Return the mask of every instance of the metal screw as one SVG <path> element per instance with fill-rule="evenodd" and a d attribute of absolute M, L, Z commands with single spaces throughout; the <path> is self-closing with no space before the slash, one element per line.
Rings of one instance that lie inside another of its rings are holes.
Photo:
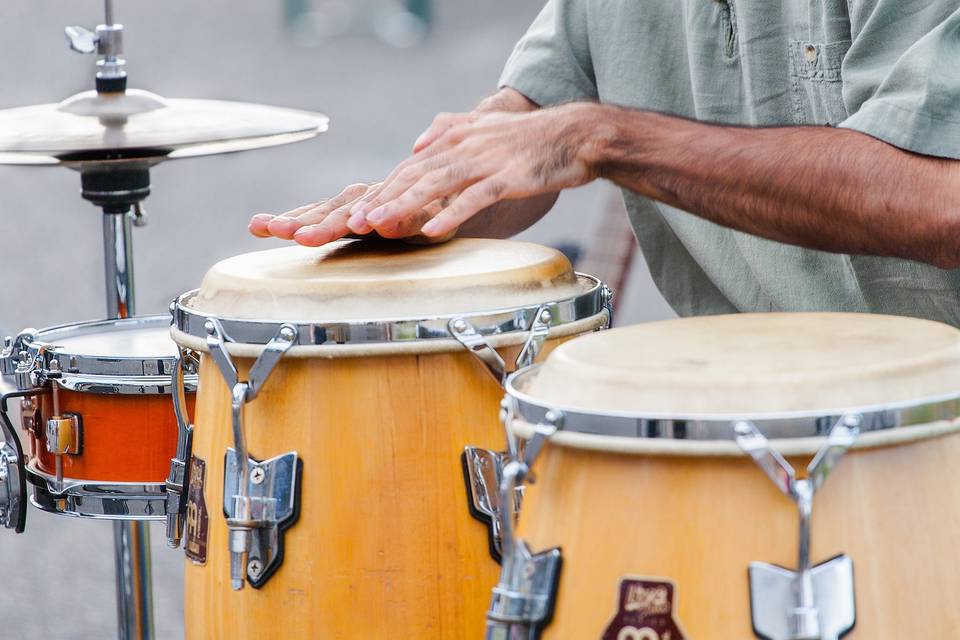
<path fill-rule="evenodd" d="M 743 421 L 735 423 L 734 428 L 736 435 L 743 436 L 749 435 L 753 432 L 752 426 L 750 423 Z"/>
<path fill-rule="evenodd" d="M 262 467 L 255 467 L 251 470 L 250 477 L 251 482 L 255 485 L 259 485 L 264 481 L 265 477 L 265 473 Z"/>
<path fill-rule="evenodd" d="M 208 335 L 214 335 L 215 331 L 215 327 L 212 321 L 209 320 L 205 322 L 204 327 Z"/>
<path fill-rule="evenodd" d="M 549 324 L 552 319 L 552 314 L 548 309 L 544 309 L 540 315 L 540 322 L 544 324 Z"/>
<path fill-rule="evenodd" d="M 259 578 L 260 574 L 262 573 L 263 567 L 262 563 L 256 559 L 251 559 L 248 563 L 247 567 L 247 571 L 251 578 L 255 579 Z"/>
<path fill-rule="evenodd" d="M 467 324 L 465 320 L 461 319 L 458 319 L 453 322 L 452 328 L 458 333 L 464 333 L 467 329 Z"/>
<path fill-rule="evenodd" d="M 282 339 L 286 341 L 293 341 L 296 335 L 296 333 L 292 327 L 286 325 L 282 326 L 279 334 Z"/>

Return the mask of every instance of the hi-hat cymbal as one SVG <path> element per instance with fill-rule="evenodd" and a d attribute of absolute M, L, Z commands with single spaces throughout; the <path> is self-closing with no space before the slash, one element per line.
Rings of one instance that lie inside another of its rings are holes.
<path fill-rule="evenodd" d="M 226 153 L 290 143 L 311 138 L 327 130 L 329 119 L 323 114 L 278 107 L 227 101 L 190 99 L 167 99 L 144 91 L 130 90 L 121 94 L 101 94 L 84 92 L 57 104 L 45 104 L 0 110 L 0 164 L 33 165 L 63 165 L 82 169 L 92 165 L 132 162 L 151 165 L 165 160 Z"/>

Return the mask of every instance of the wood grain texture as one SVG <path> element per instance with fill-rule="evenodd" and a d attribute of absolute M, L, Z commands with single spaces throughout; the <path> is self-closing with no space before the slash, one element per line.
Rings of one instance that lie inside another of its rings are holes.
<path fill-rule="evenodd" d="M 798 511 L 748 458 L 663 458 L 594 452 L 549 445 L 536 465 L 537 482 L 526 491 L 519 531 L 535 552 L 559 545 L 564 557 L 556 615 L 542 640 L 599 638 L 615 612 L 618 583 L 623 576 L 647 576 L 676 582 L 677 619 L 690 640 L 751 639 L 747 567 L 753 559 L 796 568 Z M 960 638 L 960 610 L 954 604 L 960 585 L 957 557 L 960 553 L 960 490 L 953 468 L 960 454 L 960 436 L 952 435 L 905 445 L 849 452 L 814 499 L 811 560 L 818 563 L 844 552 L 853 558 L 858 618 L 851 639 Z M 790 461 L 797 469 L 806 465 L 806 459 Z"/>
<path fill-rule="evenodd" d="M 300 520 L 287 531 L 284 564 L 261 590 L 230 591 L 226 529 L 222 511 L 223 454 L 231 442 L 228 392 L 215 366 L 207 356 L 202 357 L 193 453 L 207 463 L 205 497 L 209 513 L 209 556 L 205 567 L 187 562 L 185 577 L 186 637 L 192 639 L 263 640 L 267 638 L 315 639 L 402 638 L 478 638 L 499 568 L 489 555 L 486 527 L 469 515 L 459 456 L 466 444 L 502 450 L 505 436 L 497 415 L 502 391 L 469 354 L 464 352 L 348 359 L 300 359 L 282 360 L 258 398 L 246 407 L 246 432 L 251 456 L 262 459 L 296 449 L 304 464 Z"/>
<path fill-rule="evenodd" d="M 176 452 L 177 424 L 170 395 L 119 395 L 83 393 L 59 389 L 60 412 L 76 412 L 82 416 L 83 432 L 83 448 L 80 455 L 63 455 L 63 475 L 68 478 L 120 482 L 163 482 L 169 473 L 170 461 Z M 48 473 L 55 473 L 55 456 L 48 453 L 43 440 L 34 439 L 32 451 L 38 459 L 40 469 Z M 41 402 L 42 424 L 53 414 L 49 393 Z M 194 394 L 187 394 L 188 407 L 192 410 Z"/>

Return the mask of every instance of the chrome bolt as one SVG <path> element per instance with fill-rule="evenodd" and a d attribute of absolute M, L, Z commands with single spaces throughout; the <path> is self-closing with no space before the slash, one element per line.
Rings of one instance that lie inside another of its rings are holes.
<path fill-rule="evenodd" d="M 752 428 L 749 422 L 740 421 L 735 424 L 734 428 L 736 435 L 741 436 L 746 436 L 752 434 Z"/>
<path fill-rule="evenodd" d="M 453 322 L 452 328 L 458 333 L 464 333 L 467 329 L 467 324 L 465 320 L 461 319 L 458 319 Z"/>
<path fill-rule="evenodd" d="M 261 574 L 263 569 L 263 565 L 259 560 L 255 559 L 251 559 L 247 565 L 247 571 L 252 579 L 257 579 Z"/>
<path fill-rule="evenodd" d="M 250 473 L 250 479 L 253 485 L 260 485 L 264 481 L 265 477 L 265 473 L 262 467 L 257 466 L 253 468 Z"/>
<path fill-rule="evenodd" d="M 208 335 L 214 335 L 216 330 L 214 325 L 212 321 L 209 320 L 205 322 L 204 327 Z"/>
<path fill-rule="evenodd" d="M 280 338 L 286 341 L 291 342 L 296 338 L 296 333 L 294 329 L 287 325 L 283 325 L 279 333 Z"/>
<path fill-rule="evenodd" d="M 552 314 L 548 309 L 544 309 L 540 315 L 539 321 L 544 324 L 549 324 L 552 320 Z"/>

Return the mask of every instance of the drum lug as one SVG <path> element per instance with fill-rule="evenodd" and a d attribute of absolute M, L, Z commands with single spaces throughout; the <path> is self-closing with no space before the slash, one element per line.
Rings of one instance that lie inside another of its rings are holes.
<path fill-rule="evenodd" d="M 500 580 L 493 590 L 491 604 L 487 614 L 486 640 L 509 640 L 515 638 L 534 640 L 539 637 L 542 629 L 549 624 L 553 614 L 561 565 L 561 551 L 556 548 L 535 554 L 531 553 L 526 543 L 514 537 L 512 518 L 501 509 L 500 515 L 503 538 L 503 557 Z M 529 471 L 523 462 L 511 461 L 504 467 L 500 488 L 500 499 L 502 503 L 508 501 Z"/>
<path fill-rule="evenodd" d="M 61 415 L 51 417 L 46 422 L 46 450 L 50 453 L 57 456 L 64 455 L 78 455 L 82 453 L 83 434 L 81 414 L 68 412 Z"/>
<path fill-rule="evenodd" d="M 263 494 L 261 489 L 251 489 L 265 483 L 264 477 L 272 479 L 263 490 L 273 490 L 274 482 L 264 464 L 292 455 L 296 461 L 296 453 L 289 453 L 261 464 L 250 458 L 247 451 L 243 421 L 243 407 L 253 401 L 284 354 L 298 339 L 298 329 L 292 324 L 283 324 L 248 371 L 248 381 L 241 381 L 225 345 L 224 331 L 218 319 L 211 318 L 206 321 L 207 344 L 211 354 L 231 390 L 232 423 L 235 449 L 228 449 L 228 463 L 232 450 L 236 460 L 248 460 L 250 464 L 225 465 L 224 510 L 227 517 L 231 586 L 234 590 L 242 589 L 246 578 L 255 587 L 259 587 L 272 575 L 282 558 L 281 531 L 296 522 L 296 509 L 284 519 L 269 511 L 270 500 L 278 496 Z M 291 474 L 289 491 L 291 496 L 295 496 L 296 474 Z M 277 482 L 283 484 L 283 476 L 277 474 Z"/>
<path fill-rule="evenodd" d="M 299 480 L 303 466 L 296 452 L 289 452 L 262 462 L 249 458 L 246 462 L 246 495 L 238 495 L 235 490 L 241 480 L 240 459 L 235 449 L 229 448 L 226 453 L 223 507 L 230 529 L 231 564 L 236 573 L 246 578 L 254 588 L 260 588 L 276 571 L 283 559 L 283 532 L 295 523 L 299 515 Z M 246 555 L 245 562 L 241 556 L 242 553 Z"/>
<path fill-rule="evenodd" d="M 513 371 L 508 371 L 505 362 L 498 352 L 488 343 L 483 335 L 465 318 L 460 317 L 451 319 L 448 323 L 448 329 L 451 335 L 466 348 L 480 363 L 502 388 L 508 376 L 516 370 L 531 365 L 536 359 L 549 332 L 553 317 L 548 305 L 542 305 L 535 312 L 532 317 L 525 342 L 515 361 Z"/>
<path fill-rule="evenodd" d="M 852 562 L 848 556 L 841 555 L 815 566 L 810 565 L 810 525 L 813 497 L 844 454 L 853 444 L 859 434 L 861 415 L 851 414 L 840 418 L 828 435 L 825 443 L 807 467 L 808 478 L 798 480 L 792 466 L 769 443 L 766 437 L 751 422 L 739 422 L 734 425 L 737 443 L 761 468 L 781 491 L 797 504 L 799 515 L 798 567 L 796 571 L 761 562 L 751 562 L 749 572 L 752 623 L 756 635 L 767 640 L 812 640 L 822 638 L 838 638 L 854 627 L 856 620 Z"/>
<path fill-rule="evenodd" d="M 614 306 L 613 302 L 615 295 L 613 289 L 604 283 L 601 289 L 601 301 L 602 305 L 607 311 L 607 322 L 605 327 L 598 328 L 597 330 L 608 329 L 613 326 L 614 314 Z"/>
<path fill-rule="evenodd" d="M 167 543 L 170 548 L 178 548 L 182 538 L 187 505 L 187 493 L 185 489 L 189 481 L 189 470 L 188 465 L 192 452 L 193 425 L 190 421 L 186 403 L 185 388 L 185 369 L 196 371 L 197 358 L 195 352 L 180 348 L 175 358 L 172 374 L 172 393 L 174 408 L 178 426 L 178 438 L 176 456 L 171 459 L 169 475 L 165 483 L 167 494 L 166 521 L 166 531 Z"/>
<path fill-rule="evenodd" d="M 23 451 L 20 440 L 9 418 L 7 404 L 11 398 L 22 398 L 26 396 L 31 399 L 37 391 L 17 391 L 2 395 L 0 399 L 0 526 L 12 529 L 17 533 L 22 533 L 25 527 L 27 498 L 26 475 Z"/>
<path fill-rule="evenodd" d="M 501 510 L 505 507 L 500 501 L 499 489 L 503 468 L 510 459 L 510 454 L 477 447 L 465 447 L 461 459 L 466 483 L 468 507 L 472 516 L 486 525 L 488 529 L 488 538 L 490 554 L 496 562 L 501 562 L 502 557 Z M 522 503 L 524 487 L 520 485 L 515 488 L 512 503 L 506 507 L 510 510 L 515 523 Z"/>

